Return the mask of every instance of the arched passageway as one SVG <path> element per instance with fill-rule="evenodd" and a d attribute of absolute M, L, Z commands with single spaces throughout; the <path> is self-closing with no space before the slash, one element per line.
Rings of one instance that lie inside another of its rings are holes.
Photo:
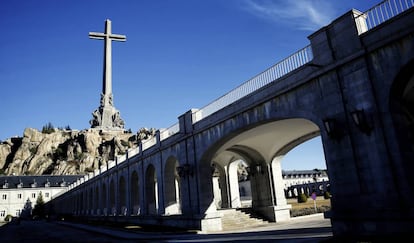
<path fill-rule="evenodd" d="M 140 213 L 140 192 L 139 187 L 140 189 L 138 174 L 135 170 L 132 173 L 130 181 L 131 194 L 131 198 L 132 215 L 139 215 Z"/>
<path fill-rule="evenodd" d="M 100 203 L 99 186 L 95 186 L 94 202 L 94 206 L 95 212 L 93 214 L 99 215 L 100 213 L 100 205 L 99 205 Z"/>
<path fill-rule="evenodd" d="M 146 172 L 145 185 L 146 207 L 147 214 L 153 214 L 153 215 L 158 213 L 158 188 L 157 180 L 156 171 L 153 165 L 149 165 L 147 168 Z"/>
<path fill-rule="evenodd" d="M 110 180 L 109 191 L 109 200 L 110 214 L 114 216 L 117 214 L 116 205 L 116 189 L 115 184 L 113 179 Z"/>
<path fill-rule="evenodd" d="M 127 202 L 127 187 L 124 176 L 121 176 L 119 180 L 119 211 L 120 215 L 127 215 L 128 211 Z"/>
<path fill-rule="evenodd" d="M 411 162 L 414 157 L 414 60 L 413 60 L 403 68 L 394 81 L 390 95 L 390 109 L 393 121 L 395 124 L 395 131 L 398 141 L 396 141 L 398 145 L 397 149 L 391 151 L 397 159 L 401 155 L 402 166 L 393 166 L 397 168 L 403 168 L 403 171 L 395 171 L 400 179 L 400 181 L 407 181 L 399 186 L 400 193 L 405 199 L 407 204 L 414 199 L 412 192 L 414 189 L 414 182 L 410 179 L 414 170 L 414 163 Z"/>
<path fill-rule="evenodd" d="M 107 188 L 105 183 L 102 183 L 102 188 L 101 197 L 100 202 L 101 200 L 101 206 L 103 215 L 108 215 L 108 211 L 107 198 Z"/>
<path fill-rule="evenodd" d="M 238 208 L 242 206 L 242 201 L 240 195 L 240 182 L 244 180 L 248 182 L 248 186 L 243 186 L 244 191 L 248 188 L 251 193 L 251 200 L 250 205 L 243 205 L 244 206 L 251 206 L 253 210 L 273 221 L 280 221 L 290 218 L 289 213 L 290 205 L 287 205 L 284 188 L 281 163 L 284 156 L 293 148 L 306 141 L 319 135 L 319 127 L 314 123 L 308 120 L 299 118 L 272 121 L 241 131 L 235 136 L 228 138 L 224 138 L 226 142 L 220 141 L 221 145 L 213 154 L 210 160 L 213 167 L 212 185 L 215 204 L 217 208 Z M 244 173 L 242 167 L 246 169 Z"/>
<path fill-rule="evenodd" d="M 88 214 L 92 215 L 93 213 L 93 212 L 94 207 L 93 209 L 94 202 L 93 204 L 94 200 L 94 192 L 92 186 L 89 190 L 88 201 Z"/>
<path fill-rule="evenodd" d="M 177 214 L 181 214 L 180 193 L 180 178 L 177 172 L 177 168 L 179 168 L 179 164 L 178 160 L 173 157 L 167 159 L 164 172 L 164 197 L 165 213 L 166 215 Z"/>
<path fill-rule="evenodd" d="M 217 209 L 232 208 L 238 208 L 242 207 L 251 206 L 251 193 L 250 176 L 249 172 L 250 168 L 246 162 L 240 159 L 234 161 L 231 161 L 229 164 L 224 166 L 219 164 L 214 163 L 212 164 L 213 170 L 213 174 L 212 179 L 214 198 Z"/>
<path fill-rule="evenodd" d="M 393 119 L 396 124 L 397 133 L 400 138 L 400 145 L 402 148 L 404 154 L 412 154 L 414 150 L 414 70 L 414 61 L 413 61 L 405 67 L 396 78 L 390 96 L 390 107 L 393 117 Z"/>

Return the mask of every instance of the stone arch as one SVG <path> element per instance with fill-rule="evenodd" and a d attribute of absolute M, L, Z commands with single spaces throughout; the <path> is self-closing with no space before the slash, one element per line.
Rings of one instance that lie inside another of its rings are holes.
<path fill-rule="evenodd" d="M 282 190 L 281 186 L 285 184 L 283 183 L 282 170 L 282 165 L 284 156 L 294 148 L 307 141 L 320 135 L 320 131 L 310 131 L 312 132 L 305 133 L 297 138 L 291 141 L 284 146 L 279 149 L 275 154 L 271 162 L 271 168 L 273 176 L 272 179 L 274 183 L 273 183 L 278 189 L 274 190 L 273 201 L 274 199 L 274 204 L 279 205 L 279 204 L 286 205 L 286 198 L 285 194 L 284 189 Z"/>
<path fill-rule="evenodd" d="M 146 210 L 147 214 L 151 214 L 153 215 L 158 213 L 158 188 L 157 177 L 155 167 L 151 164 L 147 167 L 145 175 L 145 188 Z"/>
<path fill-rule="evenodd" d="M 238 181 L 230 180 L 230 176 L 237 176 L 236 172 L 232 172 L 232 168 L 236 165 L 235 162 L 240 161 L 245 162 L 248 166 L 250 181 L 250 187 L 252 200 L 251 205 L 253 207 L 262 207 L 263 205 L 267 205 L 271 203 L 270 201 L 271 187 L 269 187 L 270 183 L 270 178 L 268 174 L 267 167 L 264 157 L 260 153 L 254 149 L 250 147 L 242 145 L 234 145 L 226 150 L 232 153 L 232 159 L 229 164 L 229 169 L 228 173 L 229 179 L 229 188 L 234 187 L 233 194 L 236 194 L 238 191 Z M 233 208 L 239 206 L 237 200 L 231 198 L 231 204 Z M 233 203 L 236 202 L 237 204 Z"/>
<path fill-rule="evenodd" d="M 228 194 L 227 181 L 226 171 L 223 165 L 217 162 L 213 162 L 212 165 L 212 183 L 214 199 L 214 203 L 217 209 L 226 208 L 230 207 L 229 206 Z"/>
<path fill-rule="evenodd" d="M 91 215 L 93 214 L 94 196 L 94 191 L 92 185 L 89 190 L 88 197 L 88 214 Z"/>
<path fill-rule="evenodd" d="M 82 215 L 86 214 L 87 208 L 87 189 L 85 188 L 82 193 L 82 197 L 81 208 L 82 211 L 81 212 Z"/>
<path fill-rule="evenodd" d="M 401 160 L 402 166 L 394 166 L 394 167 L 403 169 L 397 172 L 401 182 L 404 178 L 408 183 L 399 184 L 399 189 L 404 197 L 408 197 L 404 200 L 412 201 L 413 197 L 412 192 L 414 188 L 414 181 L 410 179 L 412 176 L 411 174 L 414 169 L 414 163 L 412 163 L 412 158 L 414 158 L 414 59 L 405 66 L 401 70 L 396 77 L 392 85 L 390 92 L 390 101 L 389 105 L 397 139 L 396 144 L 398 144 L 397 151 L 393 152 L 397 157 L 400 156 L 401 158 L 396 160 Z M 411 188 L 405 188 L 407 184 Z"/>
<path fill-rule="evenodd" d="M 167 159 L 165 166 L 164 173 L 164 196 L 165 214 L 169 215 L 172 214 L 181 214 L 180 191 L 180 178 L 177 172 L 177 169 L 180 165 L 178 161 L 175 157 L 172 156 Z"/>
<path fill-rule="evenodd" d="M 124 176 L 120 176 L 119 181 L 119 187 L 118 185 L 119 191 L 118 189 L 119 195 L 119 212 L 120 214 L 125 216 L 126 215 L 128 210 L 127 203 L 127 187 L 126 182 Z"/>
<path fill-rule="evenodd" d="M 286 118 L 284 119 L 263 121 L 238 128 L 227 135 L 223 134 L 222 127 L 218 126 L 210 129 L 210 136 L 215 136 L 215 134 L 220 134 L 220 139 L 211 144 L 204 153 L 201 160 L 205 162 L 211 161 L 222 166 L 215 166 L 220 173 L 220 167 L 224 168 L 227 175 L 235 167 L 230 163 L 240 160 L 244 161 L 249 167 L 249 171 L 252 200 L 252 206 L 255 211 L 263 215 L 271 221 L 277 221 L 289 219 L 289 206 L 286 201 L 280 162 L 284 154 L 294 147 L 320 134 L 319 126 L 309 119 L 299 118 Z M 236 183 L 230 181 L 231 174 L 227 179 L 227 197 L 230 191 L 236 192 L 238 190 L 230 188 Z M 228 206 L 233 202 L 236 207 L 239 205 L 230 194 Z M 205 196 L 211 197 L 206 189 Z"/>
<path fill-rule="evenodd" d="M 100 201 L 99 186 L 97 185 L 95 186 L 94 201 L 94 205 L 93 207 L 95 211 L 95 214 L 98 215 L 100 214 L 100 205 L 99 207 L 100 202 L 98 201 Z"/>
<path fill-rule="evenodd" d="M 245 183 L 245 187 L 240 187 L 240 183 L 242 179 L 242 174 L 240 170 L 244 169 L 246 174 L 244 180 L 247 181 L 249 176 L 248 171 L 250 168 L 245 161 L 241 159 L 237 159 L 229 163 L 228 168 L 227 178 L 228 182 L 229 199 L 231 208 L 238 208 L 242 207 L 242 197 L 241 199 L 242 193 L 245 197 L 247 195 L 251 197 L 251 187 L 250 183 Z M 251 206 L 251 203 L 248 204 Z"/>
<path fill-rule="evenodd" d="M 85 187 L 83 194 L 82 209 L 82 213 L 83 215 L 87 214 L 88 204 L 87 206 L 88 196 L 88 192 L 86 188 Z"/>
<path fill-rule="evenodd" d="M 220 185 L 222 200 L 222 207 L 231 208 L 236 208 L 241 207 L 237 169 L 238 164 L 242 162 L 248 164 L 249 178 L 250 180 L 249 187 L 251 194 L 251 206 L 259 211 L 259 208 L 272 204 L 271 196 L 270 175 L 264 157 L 256 150 L 247 146 L 239 145 L 236 143 L 229 147 L 225 150 L 217 153 L 213 160 L 218 164 L 217 168 L 220 168 Z M 225 173 L 225 178 L 221 175 Z"/>
<path fill-rule="evenodd" d="M 105 181 L 104 183 L 103 181 L 102 186 L 101 201 L 101 205 L 103 213 L 104 216 L 105 214 L 105 217 L 108 213 L 107 196 L 107 189 Z"/>
<path fill-rule="evenodd" d="M 78 193 L 77 201 L 78 201 L 77 211 L 80 216 L 83 212 L 83 198 L 84 192 L 82 191 Z"/>
<path fill-rule="evenodd" d="M 111 178 L 109 186 L 109 209 L 111 210 L 110 213 L 111 215 L 115 216 L 117 212 L 116 207 L 116 190 L 115 183 L 113 179 L 114 178 Z"/>
<path fill-rule="evenodd" d="M 399 136 L 400 145 L 402 152 L 405 156 L 413 153 L 414 149 L 414 60 L 413 60 L 403 68 L 399 74 L 396 77 L 390 92 L 390 109 L 392 114 L 393 120 L 396 125 L 397 136 Z"/>
<path fill-rule="evenodd" d="M 131 199 L 130 197 L 132 210 L 132 215 L 139 215 L 140 213 L 140 187 L 139 182 L 138 173 L 134 170 L 131 175 L 130 183 L 131 193 Z"/>

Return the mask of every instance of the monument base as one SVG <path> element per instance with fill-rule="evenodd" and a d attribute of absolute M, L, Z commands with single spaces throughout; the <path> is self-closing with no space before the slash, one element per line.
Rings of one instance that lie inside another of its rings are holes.
<path fill-rule="evenodd" d="M 124 130 L 124 122 L 120 116 L 120 112 L 112 106 L 110 105 L 106 105 L 108 106 L 102 106 L 100 107 L 92 113 L 93 117 L 93 118 L 90 122 L 92 128 L 100 130 L 109 131 L 117 131 Z"/>

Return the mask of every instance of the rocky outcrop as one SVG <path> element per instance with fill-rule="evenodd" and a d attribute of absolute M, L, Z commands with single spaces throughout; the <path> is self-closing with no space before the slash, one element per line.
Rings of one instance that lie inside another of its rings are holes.
<path fill-rule="evenodd" d="M 73 130 L 64 130 L 56 129 L 48 133 L 44 133 L 32 128 L 26 128 L 22 138 L 10 138 L 0 144 L 0 172 L 7 175 L 37 175 L 48 174 L 63 175 L 84 174 L 94 170 L 114 159 L 116 155 L 120 155 L 125 154 L 128 149 L 137 147 L 139 142 L 155 135 L 155 129 L 150 129 L 142 128 L 135 134 L 122 131 L 113 131 L 105 132 L 95 129 L 91 129 L 79 131 Z"/>

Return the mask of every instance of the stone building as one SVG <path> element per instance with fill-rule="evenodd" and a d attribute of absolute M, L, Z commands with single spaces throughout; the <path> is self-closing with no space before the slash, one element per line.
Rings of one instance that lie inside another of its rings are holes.
<path fill-rule="evenodd" d="M 45 176 L 0 176 L 0 221 L 4 221 L 7 216 L 8 215 L 19 218 L 25 209 L 29 216 L 34 207 L 39 196 L 41 194 L 44 202 L 48 202 L 60 193 L 66 191 L 68 185 L 72 183 L 82 176 L 75 175 L 67 176 L 55 176 L 49 175 Z"/>
<path fill-rule="evenodd" d="M 308 186 L 318 185 L 318 190 L 320 185 L 324 185 L 323 188 L 325 188 L 326 183 L 329 183 L 329 179 L 326 170 L 321 170 L 315 169 L 313 170 L 282 170 L 282 175 L 284 186 L 285 194 L 287 198 L 296 197 L 299 192 L 304 192 L 298 188 L 305 188 Z M 252 192 L 251 193 L 250 179 L 240 180 L 239 181 L 240 208 L 241 207 L 251 206 Z M 215 187 L 215 194 L 218 195 L 220 189 Z M 317 191 L 323 191 L 322 189 Z"/>
<path fill-rule="evenodd" d="M 329 181 L 329 179 L 326 171 L 324 170 L 292 170 L 290 171 L 282 171 L 282 175 L 284 183 L 285 190 L 291 186 L 323 181 Z"/>

